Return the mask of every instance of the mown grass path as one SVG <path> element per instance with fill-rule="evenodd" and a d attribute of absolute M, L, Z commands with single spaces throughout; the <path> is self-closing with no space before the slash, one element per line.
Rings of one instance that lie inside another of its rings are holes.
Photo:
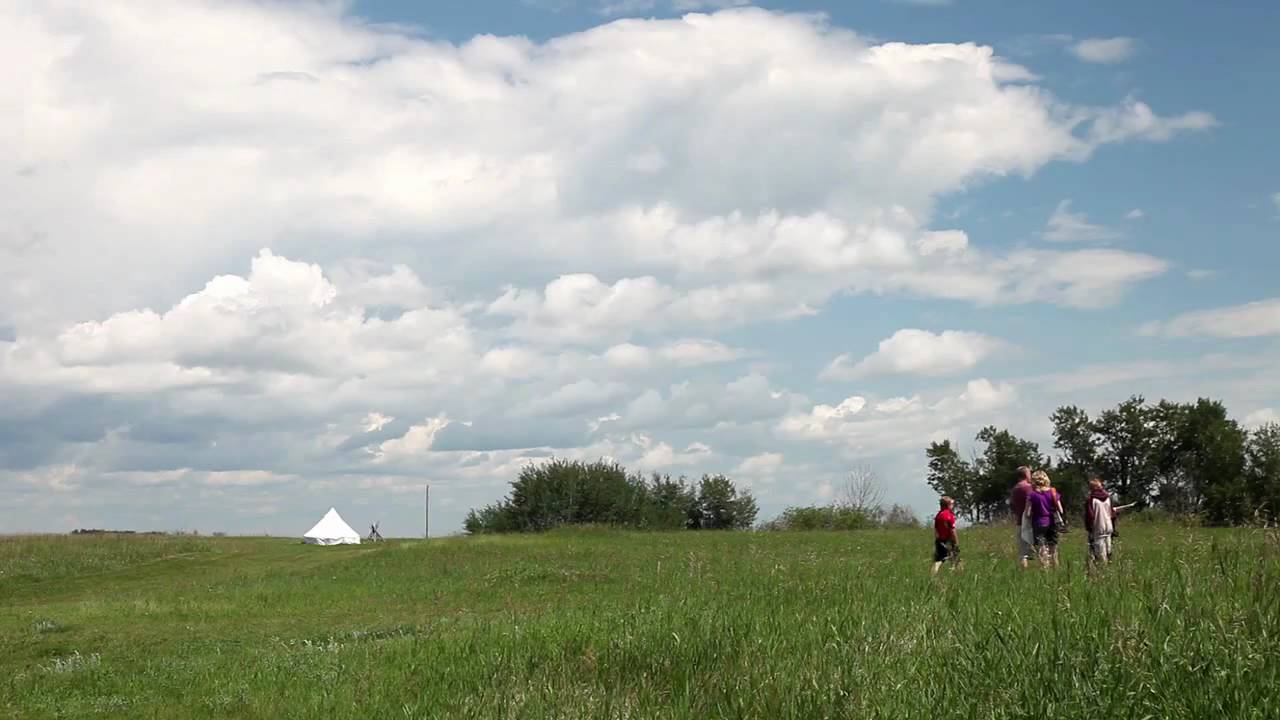
<path fill-rule="evenodd" d="M 1012 537 L 1003 528 L 962 534 L 966 567 L 930 580 L 928 531 L 794 534 L 561 532 L 538 536 L 392 542 L 325 549 L 278 538 L 0 538 L 0 716 L 31 718 L 918 718 L 1280 718 L 1280 548 L 1275 537 L 1259 531 L 1196 530 L 1134 525 L 1126 530 L 1119 563 L 1099 579 L 1086 578 L 1080 533 L 1069 535 L 1058 572 L 1017 572 L 1012 561 Z"/>

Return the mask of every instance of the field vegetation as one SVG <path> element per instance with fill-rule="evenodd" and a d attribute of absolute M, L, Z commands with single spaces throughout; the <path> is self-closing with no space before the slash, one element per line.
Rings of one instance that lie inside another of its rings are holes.
<path fill-rule="evenodd" d="M 1084 570 L 1083 538 L 1069 533 L 1061 570 L 1017 572 L 1007 527 L 962 531 L 963 569 L 929 578 L 929 530 L 877 529 L 846 532 L 638 532 L 588 529 L 329 547 L 266 538 L 29 537 L 0 539 L 0 716 L 31 718 L 998 718 L 1280 718 L 1280 545 L 1269 531 L 1186 527 L 1164 523 L 1130 523 L 1122 536 L 1118 563 L 1092 579 Z"/>

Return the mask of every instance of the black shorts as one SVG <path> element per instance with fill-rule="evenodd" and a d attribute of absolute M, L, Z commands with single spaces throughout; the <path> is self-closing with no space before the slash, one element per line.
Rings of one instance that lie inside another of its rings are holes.
<path fill-rule="evenodd" d="M 1038 547 L 1056 547 L 1059 542 L 1058 529 L 1052 524 L 1045 527 L 1033 526 L 1033 531 L 1034 545 Z"/>
<path fill-rule="evenodd" d="M 946 541 L 935 539 L 935 547 L 934 562 L 943 562 L 950 558 L 958 559 L 959 552 L 958 545 L 955 541 Z"/>

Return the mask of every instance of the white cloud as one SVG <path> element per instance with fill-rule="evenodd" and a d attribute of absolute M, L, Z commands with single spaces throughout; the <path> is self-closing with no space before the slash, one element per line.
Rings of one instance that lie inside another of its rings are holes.
<path fill-rule="evenodd" d="M 1280 334 L 1280 297 L 1234 306 L 1192 312 L 1180 315 L 1168 321 L 1149 323 L 1141 328 L 1142 334 L 1177 337 L 1249 338 Z"/>
<path fill-rule="evenodd" d="M 701 339 L 683 339 L 670 344 L 662 348 L 659 353 L 662 357 L 679 365 L 689 366 L 728 362 L 735 360 L 743 356 L 743 352 L 727 346 L 717 341 Z"/>
<path fill-rule="evenodd" d="M 394 417 L 388 416 L 381 413 L 373 412 L 365 416 L 364 425 L 364 432 L 368 433 L 382 430 L 385 426 L 394 421 Z"/>
<path fill-rule="evenodd" d="M 589 410 L 607 405 L 623 396 L 627 391 L 627 387 L 619 382 L 602 382 L 590 379 L 583 379 L 560 387 L 548 393 L 540 395 L 521 405 L 514 407 L 512 415 L 519 417 L 540 417 L 574 415 Z"/>
<path fill-rule="evenodd" d="M 177 3 L 158 16 L 142 4 L 80 5 L 51 20 L 38 12 L 4 24 L 25 30 L 5 46 L 28 48 L 32 81 L 11 89 L 38 129 L 8 161 L 33 173 L 3 179 L 13 225 L 42 236 L 41 250 L 4 259 L 15 275 L 0 291 L 1 320 L 25 329 L 45 321 L 169 304 L 182 290 L 264 246 L 323 265 L 345 259 L 356 246 L 367 256 L 393 255 L 433 286 L 462 276 L 484 288 L 521 278 L 610 278 L 604 286 L 645 277 L 636 266 L 673 264 L 639 252 L 615 219 L 631 212 L 669 211 L 674 224 L 662 235 L 684 270 L 709 253 L 707 271 L 728 254 L 749 266 L 765 242 L 758 273 L 788 269 L 774 302 L 797 311 L 842 288 L 846 268 L 913 264 L 912 242 L 926 231 L 933 199 L 983 177 L 1030 174 L 1049 161 L 1085 158 L 1099 143 L 1158 138 L 1212 124 L 1204 114 L 1162 118 L 1135 100 L 1122 109 L 1072 108 L 1025 84 L 1027 72 L 972 44 L 872 44 L 819 18 L 742 9 L 675 20 L 628 21 L 534 45 L 525 39 L 482 36 L 457 46 L 346 18 L 335 6 Z M 729 263 L 703 289 L 705 305 L 727 292 L 759 292 Z M 231 35 L 263 38 L 229 63 L 218 40 Z M 807 114 L 811 133 L 786 133 L 791 111 Z M 830 262 L 829 269 L 811 291 L 804 269 Z M 88 241 L 115 251 L 89 262 Z M 458 271 L 482 259 L 490 277 Z M 686 291 L 671 278 L 657 277 L 655 287 Z M 165 203 L 138 188 L 166 187 Z M 161 67 L 149 61 L 156 54 L 182 58 Z M 122 42 L 69 42 L 101 34 Z M 359 107 L 358 121 L 334 108 Z M 108 114 L 95 96 L 114 98 Z M 175 147 L 162 138 L 191 138 Z"/>
<path fill-rule="evenodd" d="M 822 378 L 830 380 L 851 380 L 877 374 L 911 374 L 929 376 L 941 376 L 969 370 L 993 354 L 1008 349 L 1010 344 L 996 338 L 979 333 L 950 330 L 939 333 L 910 328 L 897 331 L 890 337 L 880 342 L 877 351 L 852 365 L 847 355 L 842 355 L 833 360 L 822 373 Z"/>
<path fill-rule="evenodd" d="M 677 466 L 689 466 L 705 460 L 712 454 L 711 448 L 700 442 L 691 443 L 682 451 L 677 451 L 667 442 L 655 441 L 647 435 L 636 434 L 631 437 L 632 443 L 643 451 L 636 462 L 638 470 L 643 472 L 661 470 Z"/>
<path fill-rule="evenodd" d="M 412 426 L 401 436 L 387 440 L 379 444 L 372 452 L 374 462 L 382 463 L 408 459 L 429 452 L 432 448 L 439 432 L 449 426 L 452 421 L 446 417 L 441 415 Z"/>
<path fill-rule="evenodd" d="M 1271 408 L 1262 408 L 1246 415 L 1242 423 L 1244 427 L 1251 429 L 1257 428 L 1267 424 L 1280 423 L 1280 414 Z"/>
<path fill-rule="evenodd" d="M 944 395 L 928 404 L 912 399 L 897 398 L 873 405 L 868 411 L 865 399 L 860 397 L 849 398 L 836 408 L 825 405 L 814 406 L 810 411 L 792 413 L 779 422 L 776 432 L 784 438 L 818 441 L 837 444 L 857 454 L 877 456 L 907 447 L 918 447 L 933 440 L 947 437 L 960 424 L 972 424 L 975 420 L 1007 407 L 1016 401 L 1017 391 L 1013 385 L 1006 383 L 992 383 L 984 378 L 968 382 L 958 394 Z"/>
<path fill-rule="evenodd" d="M 1180 132 L 1210 129 L 1217 126 L 1219 122 L 1211 114 L 1199 111 L 1189 112 L 1175 117 L 1159 117 L 1145 103 L 1129 98 L 1121 108 L 1109 108 L 1098 113 L 1090 126 L 1089 136 L 1096 142 L 1101 143 L 1138 139 L 1153 142 L 1166 142 Z"/>
<path fill-rule="evenodd" d="M 743 460 L 734 471 L 734 476 L 765 477 L 771 477 L 780 470 L 784 461 L 784 453 L 772 452 L 767 452 L 751 456 Z"/>
<path fill-rule="evenodd" d="M 604 359 L 610 366 L 627 369 L 639 369 L 648 367 L 652 361 L 652 353 L 648 348 L 629 343 L 624 343 L 612 346 L 604 353 Z"/>
<path fill-rule="evenodd" d="M 675 19 L 622 21 L 540 42 L 485 34 L 455 45 L 407 28 L 358 21 L 342 3 L 169 2 L 0 5 L 0 61 L 24 69 L 23 82 L 0 86 L 0 138 L 0 167 L 0 203 L 7 230 L 0 248 L 0 468 L 0 499 L 23 508 L 47 507 L 37 488 L 83 489 L 59 495 L 58 516 L 102 512 L 142 527 L 151 522 L 112 501 L 113 483 L 188 484 L 202 504 L 175 506 L 158 494 L 144 498 L 156 512 L 236 516 L 236 507 L 289 508 L 288 493 L 414 493 L 428 477 L 459 507 L 491 499 L 523 464 L 550 455 L 734 468 L 761 451 L 783 419 L 798 414 L 823 427 L 854 423 L 861 437 L 906 438 L 909 425 L 966 423 L 1009 394 L 999 382 L 939 396 L 891 397 L 818 405 L 764 375 L 787 363 L 778 348 L 743 351 L 727 329 L 813 316 L 839 294 L 911 295 L 981 305 L 1039 303 L 1101 308 L 1168 267 L 1159 257 L 1111 250 L 999 250 L 935 214 L 941 200 L 985 180 L 1029 176 L 1056 161 L 1081 162 L 1105 143 L 1160 140 L 1214 124 L 1203 112 L 1161 116 L 1134 99 L 1111 109 L 1074 106 L 1050 95 L 1031 73 L 975 43 L 877 43 L 819 17 L 742 9 Z M 228 54 L 225 38 L 252 38 Z"/>
<path fill-rule="evenodd" d="M 1115 64 L 1123 62 L 1131 58 L 1136 51 L 1136 43 L 1132 38 L 1124 37 L 1115 37 L 1111 38 L 1089 38 L 1081 40 L 1070 46 L 1071 53 L 1082 61 L 1100 64 Z"/>
<path fill-rule="evenodd" d="M 1090 223 L 1086 214 L 1079 212 L 1071 212 L 1071 200 L 1061 200 L 1048 220 L 1045 229 L 1042 233 L 1044 239 L 1053 242 L 1104 242 L 1116 240 L 1122 237 L 1121 233 L 1111 228 Z"/>
<path fill-rule="evenodd" d="M 1125 214 L 1124 218 L 1128 220 L 1139 220 L 1144 218 L 1145 214 L 1143 210 L 1138 208 L 1134 208 Z"/>

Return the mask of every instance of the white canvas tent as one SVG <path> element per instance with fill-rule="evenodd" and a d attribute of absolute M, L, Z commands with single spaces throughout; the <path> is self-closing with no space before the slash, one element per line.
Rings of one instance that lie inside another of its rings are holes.
<path fill-rule="evenodd" d="M 304 542 L 308 544 L 328 545 L 351 544 L 360 544 L 361 540 L 359 535 L 344 521 L 335 509 L 331 507 L 327 513 L 303 537 Z"/>

